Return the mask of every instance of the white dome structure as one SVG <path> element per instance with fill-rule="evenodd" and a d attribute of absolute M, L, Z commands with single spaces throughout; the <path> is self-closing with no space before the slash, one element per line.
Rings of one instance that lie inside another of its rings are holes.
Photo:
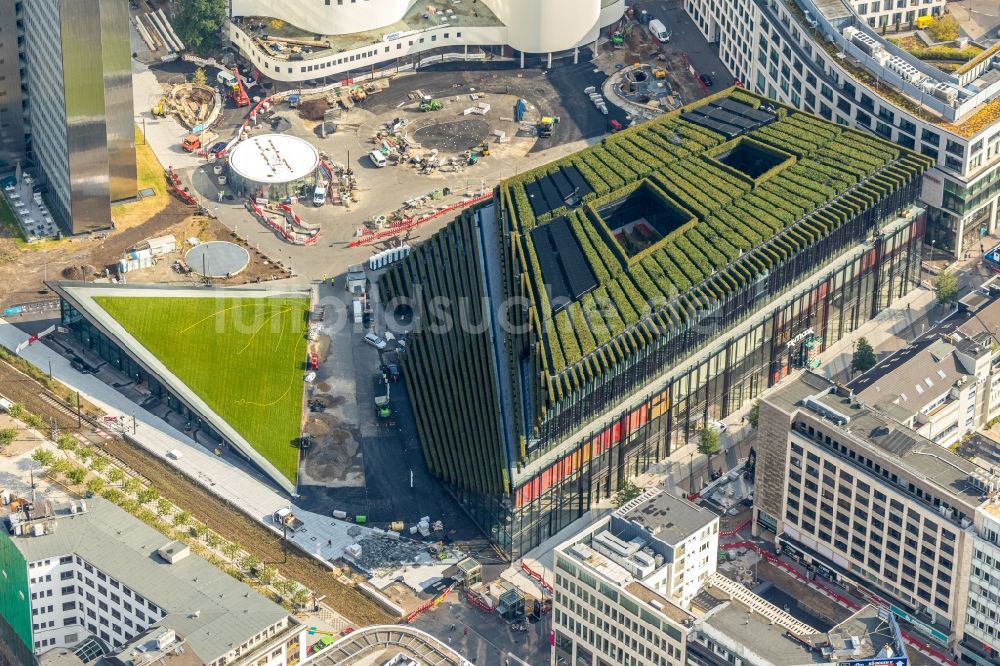
<path fill-rule="evenodd" d="M 229 153 L 230 180 L 232 188 L 240 195 L 262 197 L 277 200 L 299 195 L 315 185 L 320 159 L 318 151 L 309 142 L 294 136 L 278 134 L 268 134 L 245 139 Z"/>

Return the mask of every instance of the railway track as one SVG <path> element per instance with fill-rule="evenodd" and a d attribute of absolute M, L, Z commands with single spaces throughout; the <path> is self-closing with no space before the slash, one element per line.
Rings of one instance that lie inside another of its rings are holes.
<path fill-rule="evenodd" d="M 357 590 L 337 581 L 333 572 L 293 545 L 286 545 L 253 517 L 218 497 L 167 463 L 153 456 L 137 445 L 124 440 L 120 433 L 86 416 L 79 421 L 75 410 L 49 391 L 40 383 L 4 361 L 0 361 L 0 395 L 21 404 L 30 412 L 40 415 L 49 423 L 55 423 L 62 432 L 77 432 L 79 440 L 103 451 L 128 473 L 144 480 L 166 498 L 223 537 L 241 545 L 246 551 L 277 570 L 280 574 L 312 589 L 317 595 L 326 597 L 325 603 L 357 626 L 392 623 L 398 621 Z"/>

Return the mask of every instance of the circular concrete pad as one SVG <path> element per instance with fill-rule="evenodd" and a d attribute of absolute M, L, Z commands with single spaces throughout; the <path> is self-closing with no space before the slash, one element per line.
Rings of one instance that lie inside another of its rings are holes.
<path fill-rule="evenodd" d="M 447 152 L 460 152 L 474 147 L 482 143 L 490 134 L 491 128 L 487 121 L 477 118 L 471 118 L 446 122 L 437 122 L 421 127 L 413 132 L 413 139 L 426 149 L 436 149 Z"/>
<path fill-rule="evenodd" d="M 187 252 L 185 260 L 191 270 L 200 275 L 211 278 L 223 278 L 235 275 L 243 271 L 248 265 L 250 260 L 248 251 L 244 248 L 233 243 L 222 241 L 211 241 L 196 246 Z"/>

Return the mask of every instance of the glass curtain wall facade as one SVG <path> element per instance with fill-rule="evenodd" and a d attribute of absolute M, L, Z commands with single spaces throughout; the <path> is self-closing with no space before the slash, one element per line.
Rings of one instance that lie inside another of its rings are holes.
<path fill-rule="evenodd" d="M 512 498 L 490 496 L 453 486 L 452 491 L 470 514 L 512 558 L 518 558 L 584 514 L 593 503 L 610 497 L 626 480 L 640 474 L 694 437 L 696 427 L 707 420 L 724 418 L 778 382 L 803 363 L 805 342 L 818 342 L 817 351 L 837 342 L 919 284 L 922 241 L 927 217 L 920 208 L 907 219 L 884 229 L 872 243 L 846 254 L 772 308 L 768 308 L 676 370 L 664 382 L 594 430 L 568 450 L 561 448 L 559 457 L 530 467 L 515 477 Z"/>

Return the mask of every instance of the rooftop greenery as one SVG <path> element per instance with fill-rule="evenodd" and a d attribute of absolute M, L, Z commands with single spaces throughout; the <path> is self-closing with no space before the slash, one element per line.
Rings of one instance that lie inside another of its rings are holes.
<path fill-rule="evenodd" d="M 723 300 L 730 294 L 754 282 L 930 167 L 930 160 L 878 138 L 780 106 L 777 121 L 732 140 L 683 119 L 680 110 L 608 137 L 602 144 L 503 182 L 500 188 L 500 205 L 510 212 L 513 251 L 524 269 L 520 287 L 532 302 L 529 317 L 539 336 L 539 366 L 549 377 L 553 396 L 594 378 L 663 333 L 683 325 L 693 312 Z M 544 284 L 537 255 L 528 231 L 564 214 L 597 280 L 597 287 L 566 307 L 553 308 Z M 675 223 L 666 234 L 648 235 L 649 245 L 631 253 L 613 233 L 614 225 L 602 216 L 602 209 L 633 196 L 640 188 L 670 210 Z M 578 205 L 560 208 L 535 217 L 524 186 L 572 164 L 593 189 Z M 725 91 L 686 108 L 692 108 L 725 96 L 757 108 L 762 100 L 741 90 Z"/>

